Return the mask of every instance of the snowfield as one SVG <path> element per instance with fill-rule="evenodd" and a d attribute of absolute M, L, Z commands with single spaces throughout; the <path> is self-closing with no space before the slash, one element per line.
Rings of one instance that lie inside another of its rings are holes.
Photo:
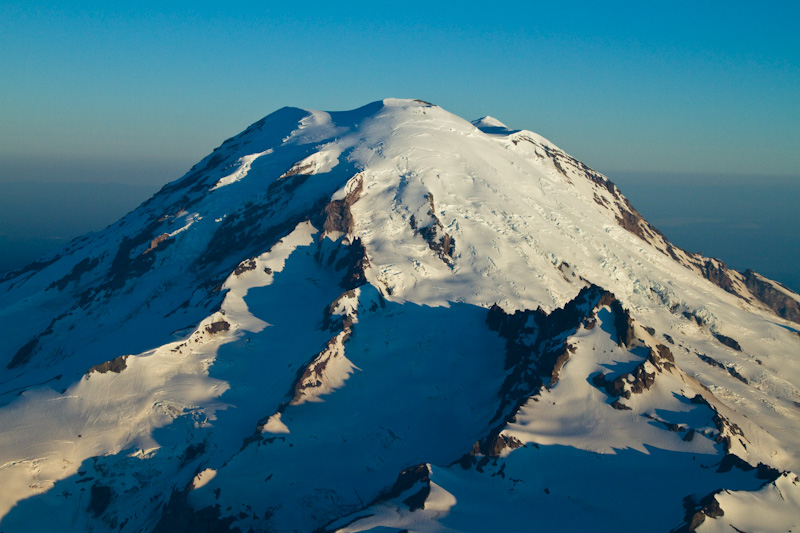
<path fill-rule="evenodd" d="M 657 531 L 792 531 L 800 516 L 800 296 L 757 274 L 735 272 L 719 261 L 678 249 L 642 218 L 614 184 L 534 132 L 510 130 L 492 116 L 470 122 L 420 100 L 385 99 L 352 111 L 329 112 L 282 108 L 227 141 L 183 176 L 104 231 L 88 235 L 0 281 L 0 531 L 365 531 L 385 528 L 418 531 L 556 530 L 631 531 L 646 525 Z"/>

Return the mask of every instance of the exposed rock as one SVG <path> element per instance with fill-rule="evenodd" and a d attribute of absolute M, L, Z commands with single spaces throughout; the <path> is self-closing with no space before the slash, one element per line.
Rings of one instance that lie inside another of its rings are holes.
<path fill-rule="evenodd" d="M 324 310 L 323 314 L 322 329 L 325 330 L 331 330 L 337 327 L 337 323 L 340 327 L 344 320 L 349 317 L 342 315 L 334 315 L 334 313 L 344 299 L 356 299 L 356 293 L 354 289 L 350 289 L 345 291 Z"/>
<path fill-rule="evenodd" d="M 112 496 L 112 492 L 110 487 L 96 484 L 91 487 L 90 496 L 90 500 L 87 509 L 90 513 L 96 517 L 100 517 L 108 507 L 111 501 Z"/>
<path fill-rule="evenodd" d="M 358 175 L 351 180 L 352 185 L 350 190 L 343 200 L 334 200 L 327 204 L 324 209 L 323 235 L 333 232 L 340 232 L 348 235 L 353 233 L 354 226 L 354 220 L 350 208 L 358 199 L 363 189 L 363 178 Z"/>
<path fill-rule="evenodd" d="M 331 380 L 325 373 L 328 365 L 340 358 L 344 358 L 344 344 L 351 335 L 351 329 L 346 325 L 341 333 L 328 341 L 325 347 L 298 371 L 298 376 L 293 386 L 293 392 L 290 405 L 296 405 L 317 397 L 321 394 L 318 390 L 325 385 L 329 388 L 336 388 L 341 385 L 340 380 L 336 379 Z"/>
<path fill-rule="evenodd" d="M 230 329 L 230 325 L 227 321 L 223 320 L 219 320 L 205 327 L 205 331 L 213 335 L 224 331 L 228 331 Z"/>
<path fill-rule="evenodd" d="M 744 279 L 746 286 L 755 297 L 760 301 L 776 312 L 777 316 L 800 323 L 800 301 L 780 290 L 782 288 L 786 291 L 791 291 L 761 276 L 755 272 L 749 269 L 744 272 Z"/>
<path fill-rule="evenodd" d="M 402 470 L 393 486 L 390 490 L 378 497 L 376 503 L 399 497 L 416 486 L 421 485 L 418 491 L 404 499 L 402 502 L 408 506 L 410 511 L 414 511 L 418 509 L 423 509 L 425 501 L 430 493 L 430 470 L 426 463 L 422 463 Z"/>
<path fill-rule="evenodd" d="M 305 163 L 301 162 L 294 163 L 291 168 L 280 176 L 279 180 L 285 179 L 293 176 L 300 175 L 308 175 L 311 173 L 307 171 L 313 170 L 315 166 L 312 162 Z"/>
<path fill-rule="evenodd" d="M 205 442 L 191 444 L 185 449 L 180 458 L 180 466 L 183 467 L 184 466 L 205 452 L 206 446 Z"/>
<path fill-rule="evenodd" d="M 31 272 L 37 272 L 61 259 L 61 255 L 56 255 L 47 260 L 38 260 L 26 265 L 20 269 L 11 271 L 0 275 L 0 283 Z"/>
<path fill-rule="evenodd" d="M 656 347 L 656 353 L 651 352 L 648 358 L 652 358 L 651 361 L 658 369 L 660 364 L 665 370 L 670 370 L 675 367 L 674 361 L 674 357 L 670 349 L 664 345 L 658 344 Z"/>
<path fill-rule="evenodd" d="M 743 376 L 732 366 L 728 366 L 707 355 L 696 352 L 695 353 L 698 357 L 705 362 L 710 365 L 727 371 L 730 375 L 746 384 L 750 382 Z"/>
<path fill-rule="evenodd" d="M 452 263 L 455 251 L 455 240 L 445 230 L 436 214 L 433 194 L 429 193 L 425 196 L 429 203 L 429 210 L 427 214 L 431 220 L 430 224 L 424 225 L 419 223 L 414 215 L 410 215 L 409 224 L 416 234 L 420 234 L 428 244 L 429 248 L 436 253 L 441 260 L 452 267 Z"/>
<path fill-rule="evenodd" d="M 97 257 L 95 258 L 85 258 L 76 264 L 67 275 L 52 283 L 48 287 L 48 289 L 55 288 L 60 291 L 64 290 L 69 283 L 74 282 L 78 282 L 83 274 L 92 270 L 99 264 L 101 258 Z"/>
<path fill-rule="evenodd" d="M 126 359 L 128 358 L 128 355 L 123 355 L 106 362 L 94 366 L 90 368 L 87 374 L 91 374 L 93 372 L 105 373 L 109 372 L 120 373 L 127 367 Z"/>
<path fill-rule="evenodd" d="M 630 372 L 619 376 L 614 379 L 609 379 L 607 374 L 597 374 L 592 377 L 592 383 L 598 388 L 604 390 L 611 398 L 620 397 L 628 399 L 634 394 L 640 394 L 652 387 L 655 382 L 656 373 L 674 369 L 674 358 L 668 347 L 659 344 L 654 351 L 651 347 L 647 357 Z M 654 371 L 649 373 L 646 369 L 647 364 L 652 366 Z M 619 408 L 612 403 L 612 407 Z"/>
<path fill-rule="evenodd" d="M 239 276 L 245 272 L 253 270 L 256 268 L 256 262 L 255 258 L 250 258 L 243 261 L 238 265 L 234 271 L 234 275 Z"/>
<path fill-rule="evenodd" d="M 522 447 L 523 443 L 511 435 L 501 434 L 497 434 L 476 442 L 473 446 L 472 455 L 481 454 L 488 457 L 500 457 L 505 449 L 516 449 Z"/>
<path fill-rule="evenodd" d="M 617 336 L 617 341 L 620 346 L 630 347 L 635 337 L 633 329 L 633 321 L 628 312 L 611 292 L 606 292 L 601 299 L 597 306 L 609 306 L 614 314 L 614 325 Z"/>
<path fill-rule="evenodd" d="M 231 516 L 224 518 L 220 518 L 220 505 L 211 506 L 198 510 L 193 509 L 188 501 L 188 491 L 176 490 L 171 495 L 168 503 L 164 507 L 159 521 L 153 529 L 153 533 L 242 533 L 238 527 L 231 527 L 232 523 L 236 521 L 235 517 Z"/>
<path fill-rule="evenodd" d="M 608 293 L 599 287 L 592 285 L 583 288 L 575 298 L 560 309 L 556 309 L 548 315 L 540 309 L 520 311 L 508 314 L 496 305 L 489 309 L 486 320 L 490 329 L 498 332 L 499 336 L 506 339 L 505 369 L 509 372 L 500 390 L 501 402 L 492 420 L 499 423 L 481 442 L 493 443 L 502 430 L 505 424 L 512 420 L 521 405 L 531 397 L 537 395 L 545 385 L 552 386 L 556 384 L 560 370 L 567 362 L 571 352 L 566 340 L 572 334 L 584 323 L 591 318 L 601 301 L 608 301 Z"/>
<path fill-rule="evenodd" d="M 736 468 L 745 472 L 750 472 L 756 469 L 757 478 L 769 482 L 774 481 L 780 477 L 781 473 L 780 471 L 763 463 L 758 463 L 758 466 L 753 466 L 734 454 L 728 454 L 724 456 L 717 469 L 717 473 L 725 473 L 731 471 L 732 468 Z"/>
<path fill-rule="evenodd" d="M 698 326 L 702 327 L 705 323 L 702 317 L 699 316 L 694 312 L 685 311 L 682 313 L 684 317 L 690 320 L 694 320 Z"/>
<path fill-rule="evenodd" d="M 356 238 L 347 248 L 346 255 L 337 261 L 336 268 L 339 270 L 345 270 L 340 286 L 347 291 L 361 286 L 367 284 L 366 273 L 366 269 L 371 265 L 365 249 L 360 238 Z"/>
<path fill-rule="evenodd" d="M 315 204 L 306 212 L 284 212 L 280 209 L 284 207 L 292 196 L 283 193 L 285 188 L 298 187 L 308 176 L 299 175 L 281 181 L 273 182 L 267 189 L 268 201 L 259 203 L 249 202 L 242 207 L 231 213 L 220 223 L 202 254 L 196 268 L 202 270 L 211 265 L 220 263 L 224 272 L 231 272 L 239 263 L 226 264 L 234 258 L 252 257 L 272 248 L 281 238 L 289 233 L 300 223 L 308 219 L 307 212 L 323 212 L 324 203 Z"/>
<path fill-rule="evenodd" d="M 714 334 L 714 336 L 718 341 L 727 346 L 735 350 L 740 352 L 742 351 L 741 347 L 737 341 L 731 338 L 724 335 L 718 334 Z"/>
<path fill-rule="evenodd" d="M 39 342 L 38 336 L 18 349 L 11 361 L 8 363 L 7 368 L 10 369 L 16 368 L 24 365 L 29 361 L 35 350 Z"/>
<path fill-rule="evenodd" d="M 744 437 L 744 434 L 739 426 L 720 414 L 718 410 L 712 407 L 715 412 L 715 414 L 712 420 L 714 424 L 718 429 L 719 433 L 715 439 L 716 442 L 722 444 L 726 454 L 728 454 L 732 446 L 732 438 L 737 437 Z"/>
<path fill-rule="evenodd" d="M 143 253 L 143 255 L 148 253 L 157 248 L 160 244 L 168 239 L 171 235 L 164 233 L 151 240 L 151 241 L 147 249 Z"/>
<path fill-rule="evenodd" d="M 701 353 L 695 351 L 695 353 L 700 359 L 708 364 L 722 369 L 726 369 L 725 365 L 716 360 L 711 357 Z"/>
<path fill-rule="evenodd" d="M 632 408 L 627 405 L 623 403 L 618 398 L 615 400 L 610 404 L 612 408 L 619 410 L 632 410 Z"/>

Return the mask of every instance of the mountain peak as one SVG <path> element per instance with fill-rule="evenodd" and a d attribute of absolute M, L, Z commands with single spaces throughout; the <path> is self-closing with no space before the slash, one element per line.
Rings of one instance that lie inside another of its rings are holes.
<path fill-rule="evenodd" d="M 0 484 L 16 489 L 0 496 L 1 529 L 190 530 L 198 526 L 235 530 L 363 530 L 376 527 L 466 530 L 495 530 L 497 516 L 521 529 L 536 519 L 559 529 L 633 528 L 645 521 L 665 530 L 712 524 L 740 528 L 756 506 L 768 507 L 774 520 L 761 529 L 781 529 L 783 518 L 797 516 L 797 484 L 779 471 L 800 471 L 800 369 L 795 361 L 799 346 L 800 296 L 753 272 L 738 273 L 719 261 L 681 250 L 644 219 L 610 180 L 529 130 L 513 131 L 489 116 L 472 123 L 421 100 L 384 99 L 350 111 L 329 112 L 282 107 L 232 138 L 133 212 L 105 230 L 75 240 L 56 254 L 0 280 L 0 425 Z"/>
<path fill-rule="evenodd" d="M 488 115 L 483 117 L 473 121 L 472 120 L 472 124 L 483 131 L 495 129 L 500 130 L 504 130 L 511 131 L 506 125 L 497 119 Z"/>

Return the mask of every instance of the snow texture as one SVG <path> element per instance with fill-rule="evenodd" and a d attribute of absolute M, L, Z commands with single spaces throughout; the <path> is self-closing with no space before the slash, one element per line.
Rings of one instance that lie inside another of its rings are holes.
<path fill-rule="evenodd" d="M 62 249 L 0 280 L 0 531 L 193 531 L 200 527 L 222 530 L 366 530 L 467 531 L 499 529 L 632 530 L 650 523 L 656 530 L 783 531 L 798 527 L 800 459 L 800 326 L 793 318 L 800 296 L 754 273 L 735 273 L 720 262 L 677 249 L 639 215 L 613 183 L 532 131 L 510 129 L 492 116 L 470 122 L 420 100 L 385 99 L 352 111 L 328 112 L 282 108 L 227 141 L 183 176 L 106 230 L 78 238 Z"/>

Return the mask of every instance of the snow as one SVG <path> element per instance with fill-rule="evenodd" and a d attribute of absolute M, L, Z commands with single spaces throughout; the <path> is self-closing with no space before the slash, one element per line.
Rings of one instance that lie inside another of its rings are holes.
<path fill-rule="evenodd" d="M 213 469 L 207 468 L 196 475 L 192 483 L 192 489 L 195 490 L 201 488 L 214 478 L 216 475 L 216 471 Z"/>
<path fill-rule="evenodd" d="M 236 171 L 224 177 L 219 179 L 215 185 L 209 191 L 213 191 L 217 189 L 231 184 L 237 182 L 246 177 L 254 161 L 255 161 L 260 157 L 273 153 L 272 148 L 259 153 L 242 156 L 237 162 L 239 166 Z"/>
<path fill-rule="evenodd" d="M 262 433 L 281 434 L 291 433 L 289 429 L 281 420 L 281 413 L 277 413 L 271 416 L 263 426 L 262 429 Z"/>
<path fill-rule="evenodd" d="M 738 531 L 781 532 L 795 531 L 800 525 L 800 480 L 793 472 L 785 472 L 776 481 L 767 484 L 758 491 L 724 491 L 716 497 L 725 515 L 714 519 L 706 519 L 696 531 L 703 533 Z"/>
<path fill-rule="evenodd" d="M 715 466 L 724 456 L 710 406 L 690 401 L 698 394 L 745 434 L 732 440 L 731 451 L 753 465 L 762 462 L 780 470 L 800 472 L 800 341 L 795 324 L 710 283 L 666 253 L 662 236 L 646 242 L 617 224 L 622 207 L 616 191 L 547 140 L 527 130 L 512 131 L 491 116 L 471 123 L 422 101 L 388 99 L 342 113 L 283 108 L 234 137 L 145 204 L 106 230 L 69 244 L 51 265 L 0 282 L 0 335 L 4 340 L 0 378 L 0 507 L 3 531 L 27 530 L 31 515 L 59 530 L 111 529 L 109 516 L 130 530 L 151 530 L 173 491 L 192 488 L 187 501 L 196 509 L 216 506 L 241 529 L 279 528 L 315 529 L 336 518 L 345 532 L 380 526 L 434 531 L 492 529 L 500 516 L 511 526 L 598 530 L 597 515 L 607 524 L 654 523 L 667 530 L 680 525 L 683 497 L 727 489 L 717 497 L 726 515 L 705 521 L 702 528 L 755 530 L 756 505 L 770 508 L 774 520 L 760 529 L 790 528 L 800 506 L 791 474 L 763 487 L 751 472 L 716 473 Z M 557 384 L 524 401 L 514 420 L 501 425 L 502 434 L 526 444 L 466 469 L 456 463 L 497 426 L 496 414 L 508 374 L 505 339 L 486 325 L 487 309 L 497 303 L 507 312 L 538 308 L 547 313 L 564 307 L 589 282 L 613 293 L 637 323 L 638 345 L 622 348 L 616 341 L 611 308 L 598 309 L 596 328 L 580 327 L 565 340 L 574 348 Z M 659 343 L 671 348 L 676 368 L 658 372 L 652 388 L 621 401 L 631 410 L 615 410 L 606 392 L 592 384 L 593 375 L 625 376 Z M 402 469 L 425 462 L 432 473 L 424 508 L 411 513 L 401 499 L 380 500 Z M 98 483 L 120 495 L 99 518 L 86 513 L 86 488 Z M 349 255 L 358 242 L 365 249 L 365 284 L 349 291 L 345 281 Z M 352 231 L 325 230 L 326 205 L 348 198 Z M 127 355 L 122 372 L 89 372 L 89 368 Z M 29 361 L 11 365 L 13 357 L 35 338 Z M 720 343 L 713 334 L 729 335 L 742 346 L 741 353 Z M 455 243 L 452 257 L 436 249 L 445 234 Z M 171 236 L 144 254 L 157 236 Z M 80 516 L 64 527 L 62 517 Z"/>

